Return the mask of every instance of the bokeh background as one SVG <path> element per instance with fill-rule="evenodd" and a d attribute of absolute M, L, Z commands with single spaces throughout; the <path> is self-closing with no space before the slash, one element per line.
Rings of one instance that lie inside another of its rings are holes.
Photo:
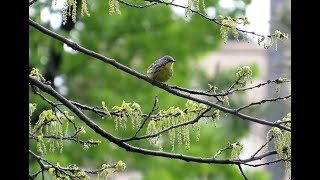
<path fill-rule="evenodd" d="M 107 1 L 88 1 L 88 7 L 91 17 L 83 17 L 78 13 L 77 22 L 68 21 L 66 25 L 62 25 L 62 16 L 61 9 L 64 1 L 40 0 L 29 8 L 29 15 L 32 19 L 89 49 L 108 57 L 115 59 L 119 62 L 142 73 L 146 73 L 148 67 L 155 60 L 167 54 L 172 56 L 177 61 L 174 66 L 174 77 L 166 83 L 199 90 L 208 88 L 208 83 L 216 86 L 220 89 L 226 89 L 234 82 L 235 73 L 240 66 L 245 65 L 251 66 L 253 73 L 253 84 L 263 82 L 269 79 L 275 79 L 280 76 L 290 78 L 291 74 L 290 67 L 291 41 L 278 42 L 277 52 L 273 47 L 267 51 L 256 44 L 257 38 L 249 37 L 250 42 L 234 40 L 231 34 L 229 40 L 225 45 L 221 39 L 219 26 L 196 15 L 184 16 L 184 10 L 163 5 L 159 5 L 143 9 L 137 9 L 120 4 L 121 15 L 109 15 L 109 6 Z M 148 113 L 152 107 L 154 98 L 157 94 L 159 101 L 159 109 L 167 109 L 172 106 L 184 108 L 186 100 L 173 96 L 166 92 L 127 74 L 109 65 L 75 51 L 30 27 L 29 32 L 29 68 L 38 68 L 48 81 L 54 82 L 54 88 L 69 99 L 92 106 L 101 106 L 101 101 L 105 101 L 110 110 L 115 105 L 121 105 L 122 101 L 140 103 L 143 113 Z M 49 153 L 46 158 L 63 166 L 75 163 L 84 168 L 99 168 L 101 164 L 107 163 L 112 164 L 122 159 L 127 165 L 125 172 L 114 175 L 110 175 L 110 179 L 136 180 L 141 179 L 167 180 L 176 179 L 213 179 L 230 180 L 243 178 L 237 166 L 227 165 L 200 164 L 149 156 L 127 152 L 97 135 L 86 127 L 86 134 L 80 138 L 102 140 L 101 145 L 84 150 L 82 145 L 68 142 L 64 143 L 63 153 Z M 233 142 L 239 141 L 244 144 L 244 149 L 240 157 L 247 157 L 264 143 L 267 128 L 260 125 L 249 123 L 233 116 L 222 114 L 221 119 L 216 125 L 209 123 L 203 123 L 200 138 L 200 142 L 196 142 L 195 132 L 191 132 L 191 149 L 187 150 L 183 147 L 175 147 L 175 153 L 182 153 L 197 156 L 210 157 L 218 150 Z M 247 29 L 263 34 L 268 34 L 277 29 L 290 35 L 291 29 L 291 0 L 211 0 L 206 2 L 206 11 L 211 18 L 220 15 L 235 17 L 239 17 L 246 14 L 252 24 Z M 272 120 L 282 119 L 290 110 L 290 100 L 248 109 L 245 113 Z M 280 180 L 289 178 L 283 169 L 283 163 L 265 167 L 253 168 L 244 168 L 245 172 L 249 179 L 265 180 L 269 179 Z M 230 96 L 230 106 L 234 107 L 265 98 L 274 96 L 275 86 Z M 87 112 L 88 116 L 105 129 L 120 137 L 130 137 L 134 132 L 129 124 L 127 130 L 115 130 L 113 120 L 97 116 Z M 29 102 L 37 104 L 37 109 L 32 117 L 33 124 L 41 112 L 51 107 L 29 90 Z M 159 148 L 151 146 L 147 140 L 132 143 L 145 148 L 157 150 Z M 34 159 L 30 158 L 29 171 L 34 172 L 38 167 Z M 164 151 L 172 151 L 168 139 L 164 136 Z M 287 94 L 290 90 L 290 86 L 284 86 L 280 93 Z M 230 157 L 230 152 L 225 152 L 219 157 L 224 158 Z M 29 147 L 35 149 L 36 143 L 30 139 Z M 175 1 L 175 3 L 186 4 L 185 0 Z M 76 120 L 78 126 L 82 125 L 81 121 Z"/>

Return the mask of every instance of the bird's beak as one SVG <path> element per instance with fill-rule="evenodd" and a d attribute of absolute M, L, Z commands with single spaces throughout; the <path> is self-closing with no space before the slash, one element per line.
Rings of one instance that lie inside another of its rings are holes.
<path fill-rule="evenodd" d="M 171 62 L 176 62 L 176 60 L 172 59 Z"/>

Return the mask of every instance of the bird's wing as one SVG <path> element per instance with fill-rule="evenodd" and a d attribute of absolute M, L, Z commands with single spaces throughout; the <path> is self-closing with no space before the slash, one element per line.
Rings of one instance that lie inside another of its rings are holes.
<path fill-rule="evenodd" d="M 159 59 L 152 64 L 150 66 L 147 72 L 148 73 L 154 73 L 160 70 L 160 67 L 164 65 L 165 62 L 163 61 L 160 60 L 162 59 Z"/>

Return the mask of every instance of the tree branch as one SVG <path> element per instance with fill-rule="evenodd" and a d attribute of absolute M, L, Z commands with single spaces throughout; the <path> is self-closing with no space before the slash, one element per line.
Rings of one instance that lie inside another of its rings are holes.
<path fill-rule="evenodd" d="M 280 84 L 285 82 L 280 81 L 280 78 L 273 80 L 269 80 L 263 83 L 261 83 L 257 85 L 245 88 L 241 88 L 233 89 L 224 93 L 221 93 L 221 95 L 219 94 L 221 96 L 223 96 L 231 94 L 234 92 L 239 91 L 243 91 L 250 90 L 255 88 L 259 88 L 263 86 L 267 85 L 271 83 Z"/>
<path fill-rule="evenodd" d="M 121 0 L 116 0 L 119 2 L 128 6 L 136 8 L 143 8 L 148 7 L 159 4 L 168 5 L 169 5 L 185 9 L 188 7 L 177 4 L 173 3 L 173 1 L 169 2 L 166 2 L 158 0 L 143 0 L 145 1 L 153 3 L 148 5 L 142 6 L 134 5 L 123 1 Z M 198 11 L 194 10 L 190 8 L 191 12 L 196 14 L 202 17 L 207 20 L 211 21 L 221 26 L 223 26 L 227 27 L 232 28 L 231 26 L 223 24 L 220 21 L 223 19 L 215 18 L 210 18 L 207 16 Z M 263 36 L 271 38 L 272 36 L 276 36 L 274 34 L 265 36 L 265 35 L 255 33 L 254 31 L 248 31 L 237 28 L 236 29 L 237 31 L 248 34 L 252 34 L 253 35 L 262 37 Z"/>
<path fill-rule="evenodd" d="M 128 151 L 148 155 L 164 157 L 168 158 L 175 159 L 183 160 L 189 162 L 207 163 L 226 164 L 235 164 L 248 162 L 263 158 L 272 154 L 276 154 L 276 151 L 266 153 L 262 155 L 256 157 L 243 160 L 221 160 L 213 158 L 205 158 L 185 155 L 165 152 L 159 151 L 155 151 L 141 148 L 133 146 L 127 143 L 123 142 L 123 140 L 117 137 L 116 137 L 105 131 L 84 114 L 74 105 L 64 97 L 54 90 L 52 87 L 41 82 L 35 77 L 29 75 L 29 82 L 37 87 L 43 91 L 49 94 L 56 99 L 61 102 L 74 113 L 88 126 L 94 131 L 98 134 L 107 139 L 111 142 L 124 149 Z"/>
<path fill-rule="evenodd" d="M 215 158 L 219 155 L 224 151 L 228 149 L 232 149 L 232 145 L 230 144 L 224 148 L 218 150 L 217 152 L 213 157 Z"/>
<path fill-rule="evenodd" d="M 100 144 L 96 141 L 88 140 L 89 141 L 80 140 L 77 138 L 75 138 L 75 135 L 66 137 L 62 137 L 61 139 L 61 137 L 50 135 L 52 136 L 44 136 L 41 138 L 48 139 L 54 139 L 61 140 L 59 139 L 73 141 L 81 144 L 83 145 L 87 144 L 94 145 Z M 38 140 L 38 139 L 35 135 L 31 134 L 29 135 L 29 139 L 33 139 Z"/>
<path fill-rule="evenodd" d="M 101 117 L 103 117 L 107 115 L 107 113 L 101 108 L 95 106 L 93 107 L 89 107 L 91 106 L 81 104 L 77 102 L 73 101 L 70 100 L 70 102 L 79 108 L 83 110 L 88 110 L 93 112 Z M 117 115 L 113 112 L 110 112 L 111 115 Z M 62 103 L 58 105 L 63 105 Z"/>
<path fill-rule="evenodd" d="M 125 142 L 144 139 L 155 137 L 156 137 L 165 132 L 178 127 L 183 126 L 190 124 L 194 124 L 194 123 L 198 122 L 198 120 L 202 117 L 204 117 L 202 116 L 212 108 L 208 108 L 197 117 L 193 120 L 185 122 L 171 126 L 166 128 L 162 130 L 157 133 L 151 135 L 147 135 L 138 137 L 134 137 L 126 139 L 121 140 L 124 142 Z"/>
<path fill-rule="evenodd" d="M 201 99 L 185 94 L 183 94 L 171 88 L 167 85 L 163 83 L 155 81 L 142 74 L 119 63 L 115 60 L 110 58 L 105 57 L 99 54 L 87 49 L 82 47 L 75 43 L 49 30 L 37 23 L 30 19 L 29 20 L 29 24 L 33 27 L 45 34 L 64 43 L 73 49 L 95 58 L 100 60 L 113 66 L 125 72 L 145 81 L 166 91 L 170 93 L 179 97 L 195 101 L 199 103 L 202 103 L 220 110 L 224 112 L 232 114 L 242 119 L 270 126 L 275 127 L 289 131 L 291 131 L 291 129 L 287 127 L 261 119 L 253 117 L 240 113 L 236 111 L 219 105 L 206 100 Z"/>
<path fill-rule="evenodd" d="M 49 170 L 49 168 L 53 168 L 66 175 L 72 178 L 72 179 L 76 178 L 77 179 L 74 174 L 69 174 L 68 171 L 73 173 L 75 172 L 79 172 L 81 171 L 92 174 L 97 174 L 105 169 L 103 168 L 102 168 L 94 170 L 90 170 L 79 168 L 73 168 L 73 165 L 68 165 L 70 166 L 66 167 L 57 166 L 51 163 L 47 160 L 43 159 L 41 156 L 37 155 L 29 149 L 29 154 L 34 158 L 35 158 L 41 167 L 41 171 L 43 175 L 44 170 Z M 115 168 L 116 166 L 116 164 L 108 167 L 106 168 Z M 37 172 L 34 176 L 34 179 L 38 174 Z M 44 162 L 46 163 L 46 165 L 43 163 Z M 42 160 L 43 162 L 41 162 Z M 56 175 L 58 175 L 57 173 Z M 44 177 L 43 178 L 44 180 Z"/>
<path fill-rule="evenodd" d="M 243 165 L 252 166 L 250 167 L 255 167 L 267 165 L 275 163 L 282 161 L 289 161 L 287 160 L 282 159 L 278 159 L 276 160 L 264 163 L 258 164 L 254 164 L 254 165 L 246 163 L 243 163 Z"/>
<path fill-rule="evenodd" d="M 30 6 L 36 2 L 38 1 L 36 0 L 32 0 L 30 1 L 29 2 L 29 6 Z"/>
<path fill-rule="evenodd" d="M 245 180 L 249 180 L 248 179 L 245 175 L 242 169 L 240 164 L 237 164 L 241 172 L 241 173 Z"/>
<path fill-rule="evenodd" d="M 107 115 L 107 113 L 99 107 L 95 106 L 93 107 L 86 105 L 73 101 L 69 100 L 70 102 L 82 110 L 88 110 L 93 112 L 101 117 L 103 117 Z M 175 117 L 180 115 L 180 113 L 170 114 L 161 114 L 157 113 L 159 114 L 153 115 L 151 114 L 149 118 L 155 120 L 155 121 L 162 118 L 167 117 Z M 119 112 L 121 111 L 109 111 L 110 115 L 120 117 L 123 115 Z M 193 112 L 197 112 L 195 111 L 187 111 L 187 109 L 184 109 L 183 112 L 186 113 Z M 144 118 L 148 117 L 149 114 L 142 114 L 140 115 Z M 65 105 L 62 103 L 55 103 L 58 105 Z"/>
<path fill-rule="evenodd" d="M 258 102 L 253 102 L 249 104 L 244 106 L 237 109 L 235 110 L 238 112 L 246 108 L 256 105 L 262 104 L 268 102 L 273 102 L 279 100 L 286 100 L 286 99 L 291 97 L 291 95 L 286 95 L 288 96 L 274 98 L 270 99 L 264 99 Z"/>
<path fill-rule="evenodd" d="M 254 157 L 268 144 L 274 137 L 275 136 L 271 136 L 267 141 L 267 142 L 260 147 L 251 157 L 253 158 Z"/>
<path fill-rule="evenodd" d="M 277 154 L 277 153 L 274 149 L 273 151 L 267 152 L 258 156 L 252 157 L 245 159 L 244 159 L 237 161 L 245 165 L 247 165 L 243 163 L 254 161 L 256 160 L 260 160 L 268 156 Z"/>
<path fill-rule="evenodd" d="M 75 124 L 65 113 L 66 112 L 64 112 L 58 107 L 59 103 L 55 103 L 51 101 L 47 98 L 42 95 L 42 94 L 37 91 L 36 90 L 33 86 L 31 86 L 32 88 L 33 93 L 39 96 L 45 101 L 49 104 L 54 108 L 55 108 L 66 117 L 66 118 L 73 126 L 76 131 L 77 128 Z M 34 132 L 35 133 L 37 130 Z"/>
<path fill-rule="evenodd" d="M 143 123 L 141 124 L 139 128 L 135 133 L 132 138 L 135 138 L 140 131 L 143 127 L 147 120 L 149 119 L 151 115 L 156 109 L 157 104 L 158 100 L 158 99 L 156 95 L 152 109 L 149 114 L 145 117 Z"/>
<path fill-rule="evenodd" d="M 291 120 L 285 120 L 287 121 L 281 121 L 277 123 L 280 124 L 291 123 Z"/>
<path fill-rule="evenodd" d="M 117 1 L 130 7 L 139 8 L 145 8 L 153 6 L 158 4 L 158 2 L 153 2 L 150 4 L 143 5 L 143 6 L 131 4 L 127 2 L 121 0 L 117 0 Z"/>
<path fill-rule="evenodd" d="M 232 84 L 226 92 L 228 93 L 229 92 L 235 89 L 235 86 L 241 84 L 239 82 L 241 78 L 242 78 L 246 75 L 242 74 L 242 76 L 239 76 L 237 80 Z"/>
<path fill-rule="evenodd" d="M 41 170 L 39 170 L 39 171 L 35 173 L 32 175 L 29 174 L 29 179 L 33 179 L 31 180 L 35 179 L 36 176 L 39 176 L 37 175 L 43 171 Z"/>
<path fill-rule="evenodd" d="M 226 96 L 235 93 L 233 92 L 242 91 L 250 90 L 252 89 L 259 88 L 261 87 L 269 84 L 272 83 L 280 84 L 279 79 L 280 78 L 273 80 L 269 80 L 263 83 L 257 84 L 257 85 L 245 88 L 240 88 L 230 89 L 229 87 L 229 90 L 225 92 L 221 93 L 208 93 L 213 90 L 212 89 L 212 88 L 206 91 L 201 91 L 191 90 L 177 86 L 170 85 L 169 84 L 170 88 L 175 89 L 186 92 L 190 94 L 202 95 L 210 97 Z"/>

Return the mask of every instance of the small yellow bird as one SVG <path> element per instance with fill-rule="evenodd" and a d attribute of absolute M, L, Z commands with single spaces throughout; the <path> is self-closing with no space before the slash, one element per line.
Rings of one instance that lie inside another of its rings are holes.
<path fill-rule="evenodd" d="M 147 76 L 152 79 L 161 82 L 165 82 L 170 79 L 173 75 L 173 63 L 176 62 L 171 56 L 166 55 L 166 56 L 163 57 L 157 60 L 152 64 L 150 66 L 147 72 Z"/>

